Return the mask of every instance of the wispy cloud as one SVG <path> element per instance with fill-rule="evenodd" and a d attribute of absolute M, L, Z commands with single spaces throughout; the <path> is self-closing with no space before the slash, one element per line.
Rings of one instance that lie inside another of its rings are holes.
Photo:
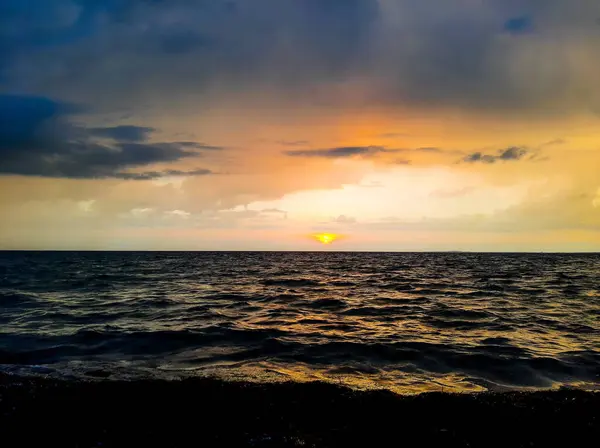
<path fill-rule="evenodd" d="M 120 172 L 114 173 L 111 177 L 124 180 L 155 180 L 167 177 L 179 177 L 202 176 L 214 174 L 211 170 L 205 169 L 198 169 L 196 170 L 188 170 L 190 171 L 176 170 L 150 171 L 146 172 Z"/>
<path fill-rule="evenodd" d="M 285 152 L 288 156 L 297 157 L 333 158 L 348 158 L 360 156 L 361 157 L 372 157 L 379 154 L 400 152 L 402 150 L 394 149 L 387 149 L 381 146 L 357 146 L 355 147 L 339 147 L 323 149 L 301 150 L 294 150 Z"/>
<path fill-rule="evenodd" d="M 289 141 L 285 140 L 281 140 L 277 142 L 277 143 L 283 146 L 290 146 L 294 147 L 299 146 L 305 146 L 310 144 L 311 143 L 307 140 L 297 140 Z"/>
<path fill-rule="evenodd" d="M 511 147 L 506 149 L 498 151 L 496 154 L 485 154 L 481 152 L 475 152 L 464 157 L 463 161 L 467 163 L 481 163 L 492 164 L 501 161 L 517 161 L 522 159 L 531 152 L 527 149 L 522 147 Z"/>
<path fill-rule="evenodd" d="M 345 215 L 341 215 L 337 217 L 336 217 L 331 221 L 338 224 L 347 224 L 345 225 L 352 224 L 356 224 L 357 220 L 353 217 Z"/>

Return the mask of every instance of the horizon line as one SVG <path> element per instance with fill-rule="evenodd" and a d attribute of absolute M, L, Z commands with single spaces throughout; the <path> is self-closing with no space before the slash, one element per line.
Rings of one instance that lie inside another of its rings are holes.
<path fill-rule="evenodd" d="M 395 251 L 375 250 L 262 250 L 258 249 L 248 250 L 218 250 L 200 249 L 190 250 L 176 249 L 172 250 L 166 249 L 0 249 L 0 253 L 19 252 L 82 252 L 105 253 L 208 253 L 377 253 L 386 254 L 403 253 L 407 254 L 422 253 L 430 254 L 441 253 L 501 254 L 583 254 L 600 255 L 600 251 L 514 251 L 454 250 L 399 250 Z"/>

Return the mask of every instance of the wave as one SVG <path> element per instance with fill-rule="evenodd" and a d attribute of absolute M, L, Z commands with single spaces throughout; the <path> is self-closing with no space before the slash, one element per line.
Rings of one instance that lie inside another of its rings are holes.
<path fill-rule="evenodd" d="M 286 279 L 268 279 L 263 281 L 264 286 L 274 286 L 297 287 L 311 287 L 318 286 L 322 283 L 312 280 L 307 279 L 291 278 Z"/>
<path fill-rule="evenodd" d="M 102 378 L 110 372 L 189 372 L 262 379 L 272 374 L 296 379 L 313 378 L 373 386 L 381 384 L 410 388 L 418 384 L 441 383 L 459 390 L 500 387 L 553 387 L 570 384 L 593 386 L 599 383 L 600 295 L 596 278 L 600 268 L 600 256 L 555 256 L 479 254 L 259 254 L 247 253 L 157 254 L 30 253 L 0 254 L 0 368 L 60 369 L 84 365 L 80 370 Z"/>

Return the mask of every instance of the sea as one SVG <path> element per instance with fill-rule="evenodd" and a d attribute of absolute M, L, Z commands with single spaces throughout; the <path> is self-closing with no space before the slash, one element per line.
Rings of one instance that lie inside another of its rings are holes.
<path fill-rule="evenodd" d="M 358 389 L 388 389 L 405 395 L 431 391 L 460 392 L 552 389 L 561 388 L 600 389 L 600 254 L 399 253 L 285 252 L 0 252 L 0 372 L 91 381 L 215 377 L 226 381 L 279 382 L 325 381 Z"/>

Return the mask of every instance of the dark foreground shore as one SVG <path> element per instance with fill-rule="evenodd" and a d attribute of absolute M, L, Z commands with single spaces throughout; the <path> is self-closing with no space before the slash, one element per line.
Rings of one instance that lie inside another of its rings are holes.
<path fill-rule="evenodd" d="M 490 447 L 596 446 L 600 437 L 600 393 L 576 391 L 458 395 L 435 393 L 404 397 L 383 391 L 360 392 L 325 384 L 247 384 L 204 380 L 118 382 L 114 381 L 74 382 L 14 377 L 0 374 L 0 446 L 123 447 L 192 447 L 222 446 L 229 447 L 439 446 Z"/>

